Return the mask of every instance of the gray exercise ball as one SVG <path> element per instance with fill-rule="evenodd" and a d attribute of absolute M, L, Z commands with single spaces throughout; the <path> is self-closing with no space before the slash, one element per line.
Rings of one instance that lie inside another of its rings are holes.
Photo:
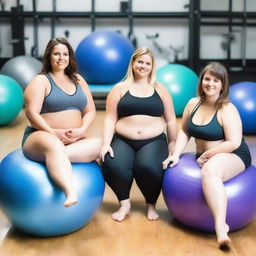
<path fill-rule="evenodd" d="M 33 57 L 29 56 L 18 56 L 13 58 L 12 58 L 6 62 L 3 66 L 1 70 L 1 74 L 6 75 L 12 78 L 18 82 L 24 91 L 30 81 L 40 72 L 42 64 L 40 61 Z"/>

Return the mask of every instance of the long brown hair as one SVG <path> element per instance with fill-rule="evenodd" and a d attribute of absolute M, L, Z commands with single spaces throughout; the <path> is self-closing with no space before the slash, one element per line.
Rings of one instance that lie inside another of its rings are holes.
<path fill-rule="evenodd" d="M 52 68 L 50 58 L 52 52 L 55 45 L 62 44 L 67 46 L 69 54 L 69 63 L 67 67 L 65 69 L 65 73 L 73 83 L 77 84 L 78 83 L 77 72 L 77 67 L 76 63 L 75 56 L 73 49 L 69 42 L 65 39 L 61 37 L 57 37 L 50 40 L 47 45 L 44 53 L 43 60 L 42 68 L 40 74 L 44 74 L 48 73 L 52 71 Z"/>
<path fill-rule="evenodd" d="M 225 103 L 229 102 L 228 98 L 229 94 L 229 82 L 227 68 L 226 70 L 225 66 L 218 62 L 211 62 L 207 64 L 202 71 L 199 78 L 198 89 L 198 95 L 200 98 L 202 103 L 205 99 L 205 94 L 202 88 L 202 81 L 206 72 L 208 72 L 212 75 L 217 77 L 217 78 L 221 80 L 222 84 L 222 89 L 220 93 L 219 97 L 216 102 L 216 104 L 217 108 L 218 108 L 222 107 Z"/>

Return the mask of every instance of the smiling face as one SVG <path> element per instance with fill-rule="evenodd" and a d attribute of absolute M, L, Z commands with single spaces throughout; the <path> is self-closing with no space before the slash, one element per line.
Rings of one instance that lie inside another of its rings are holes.
<path fill-rule="evenodd" d="M 149 77 L 152 71 L 153 65 L 152 61 L 152 57 L 148 54 L 144 54 L 135 59 L 135 60 L 133 64 L 133 69 L 134 77 L 137 78 Z"/>
<path fill-rule="evenodd" d="M 206 71 L 203 77 L 202 82 L 202 89 L 206 96 L 215 96 L 218 98 L 223 87 L 222 84 L 222 80 L 221 82 L 220 78 L 210 73 L 210 71 Z"/>
<path fill-rule="evenodd" d="M 65 69 L 69 64 L 69 51 L 66 45 L 62 44 L 58 44 L 54 46 L 52 51 L 50 55 L 50 59 L 52 70 L 53 71 L 58 71 L 65 70 Z"/>
<path fill-rule="evenodd" d="M 224 65 L 218 62 L 209 62 L 202 71 L 199 77 L 198 89 L 197 91 L 200 98 L 202 102 L 206 99 L 206 97 L 214 95 L 216 96 L 216 106 L 219 107 L 228 102 L 229 102 L 228 98 L 229 92 L 229 83 L 228 74 L 227 70 Z"/>

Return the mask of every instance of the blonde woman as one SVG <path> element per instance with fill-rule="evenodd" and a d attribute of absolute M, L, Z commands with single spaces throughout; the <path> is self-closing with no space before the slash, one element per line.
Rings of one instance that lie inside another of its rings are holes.
<path fill-rule="evenodd" d="M 176 125 L 176 119 L 171 96 L 167 90 L 160 84 L 156 80 L 155 74 L 156 64 L 152 51 L 147 48 L 138 48 L 133 54 L 130 61 L 127 73 L 126 78 L 112 89 L 107 98 L 106 107 L 106 115 L 103 132 L 103 145 L 101 151 L 101 156 L 103 163 L 103 171 L 106 181 L 118 198 L 120 208 L 112 215 L 113 220 L 119 221 L 123 221 L 130 211 L 131 205 L 129 195 L 133 180 L 134 178 L 145 199 L 147 206 L 147 218 L 150 220 L 155 220 L 159 218 L 155 206 L 161 190 L 162 180 L 164 171 L 162 162 L 172 153 L 175 143 L 177 130 Z M 166 138 L 165 130 L 168 133 Z"/>

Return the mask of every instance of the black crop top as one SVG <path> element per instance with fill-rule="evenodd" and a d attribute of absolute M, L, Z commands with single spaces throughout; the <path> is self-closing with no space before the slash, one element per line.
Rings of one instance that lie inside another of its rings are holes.
<path fill-rule="evenodd" d="M 135 115 L 144 115 L 160 117 L 163 115 L 164 111 L 164 107 L 161 99 L 155 89 L 154 92 L 152 96 L 146 97 L 140 97 L 134 96 L 130 94 L 129 90 L 128 90 L 125 95 L 121 98 L 117 106 L 117 110 L 119 118 Z"/>
<path fill-rule="evenodd" d="M 192 112 L 188 121 L 187 130 L 189 135 L 195 138 L 200 139 L 211 141 L 223 140 L 225 137 L 223 128 L 219 123 L 217 119 L 217 110 L 214 115 L 212 119 L 208 124 L 204 125 L 197 125 L 192 122 L 193 117 L 195 113 L 198 109 L 200 107 L 201 103 L 200 103 L 195 106 L 195 107 Z"/>

